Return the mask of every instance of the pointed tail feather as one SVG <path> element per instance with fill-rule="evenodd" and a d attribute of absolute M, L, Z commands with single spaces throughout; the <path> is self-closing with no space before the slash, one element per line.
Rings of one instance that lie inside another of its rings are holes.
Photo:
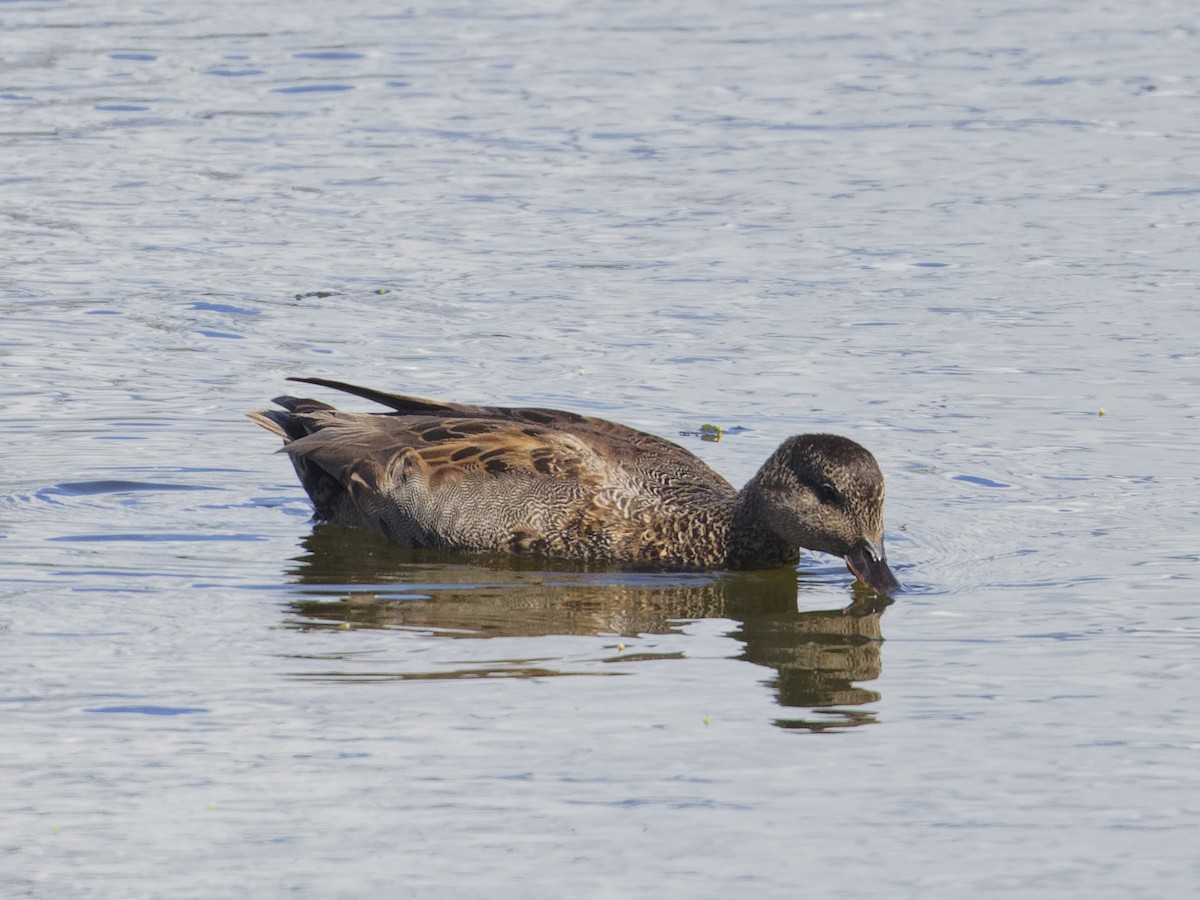
<path fill-rule="evenodd" d="M 321 386 L 355 395 L 403 413 L 452 412 L 455 407 L 421 398 L 386 392 L 333 380 L 315 377 L 289 377 L 288 380 Z"/>

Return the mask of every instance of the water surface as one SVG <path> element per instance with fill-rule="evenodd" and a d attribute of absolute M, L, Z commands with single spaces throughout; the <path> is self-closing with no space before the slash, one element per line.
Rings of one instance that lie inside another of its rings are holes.
<path fill-rule="evenodd" d="M 1197 684 L 1198 360 L 1195 16 L 1183 3 L 1091 9 L 1021 2 L 980 10 L 942 3 L 577 5 L 398 7 L 377 2 L 150 7 L 29 0 L 0 6 L 0 403 L 0 647 L 4 737 L 0 739 L 0 894 L 21 897 L 360 897 L 369 893 L 462 897 L 658 897 L 1191 896 L 1200 885 Z M 287 389 L 297 373 L 470 402 L 557 406 L 605 416 L 678 440 L 738 484 L 787 436 L 805 430 L 845 433 L 874 450 L 888 478 L 888 555 L 906 590 L 888 607 L 855 587 L 839 560 L 808 555 L 796 572 L 641 575 L 419 553 L 309 521 L 310 509 L 275 441 L 242 416 Z"/>

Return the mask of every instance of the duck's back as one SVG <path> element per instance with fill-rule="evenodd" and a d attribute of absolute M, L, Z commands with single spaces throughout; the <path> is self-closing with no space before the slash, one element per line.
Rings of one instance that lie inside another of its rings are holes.
<path fill-rule="evenodd" d="M 317 401 L 282 396 L 275 401 L 285 408 L 253 414 L 256 421 L 281 436 L 320 519 L 373 531 L 403 545 L 473 552 L 517 552 L 569 558 L 699 567 L 721 564 L 722 525 L 736 492 L 728 482 L 686 450 L 671 442 L 606 420 L 550 409 L 486 407 L 441 403 L 312 378 L 315 383 L 350 392 L 390 407 L 394 412 L 381 414 L 345 413 Z"/>

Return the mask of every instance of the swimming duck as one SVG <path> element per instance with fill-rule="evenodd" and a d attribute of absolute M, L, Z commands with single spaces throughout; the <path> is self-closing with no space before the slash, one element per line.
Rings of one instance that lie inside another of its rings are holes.
<path fill-rule="evenodd" d="M 252 420 L 281 438 L 319 519 L 368 531 L 402 545 L 472 553 L 516 553 L 606 563 L 629 568 L 678 570 L 759 569 L 796 565 L 801 547 L 843 557 L 853 575 L 878 592 L 887 594 L 900 587 L 887 564 L 883 544 L 884 478 L 872 453 L 848 438 L 825 433 L 788 437 L 740 491 L 687 450 L 668 440 L 602 419 L 552 409 L 470 406 L 395 394 L 320 378 L 289 378 L 356 395 L 394 410 L 388 413 L 345 412 L 317 400 L 283 396 L 272 401 L 282 408 L 249 413 Z"/>

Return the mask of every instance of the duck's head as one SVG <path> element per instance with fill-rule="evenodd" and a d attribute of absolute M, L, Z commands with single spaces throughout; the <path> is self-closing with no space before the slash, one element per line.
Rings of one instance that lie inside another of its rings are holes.
<path fill-rule="evenodd" d="M 853 440 L 832 434 L 807 434 L 789 438 L 764 465 L 755 479 L 762 503 L 761 511 L 769 528 L 790 544 L 842 557 L 853 574 L 866 585 L 885 595 L 900 588 L 885 559 L 883 522 L 884 482 L 882 473 L 873 455 Z"/>

